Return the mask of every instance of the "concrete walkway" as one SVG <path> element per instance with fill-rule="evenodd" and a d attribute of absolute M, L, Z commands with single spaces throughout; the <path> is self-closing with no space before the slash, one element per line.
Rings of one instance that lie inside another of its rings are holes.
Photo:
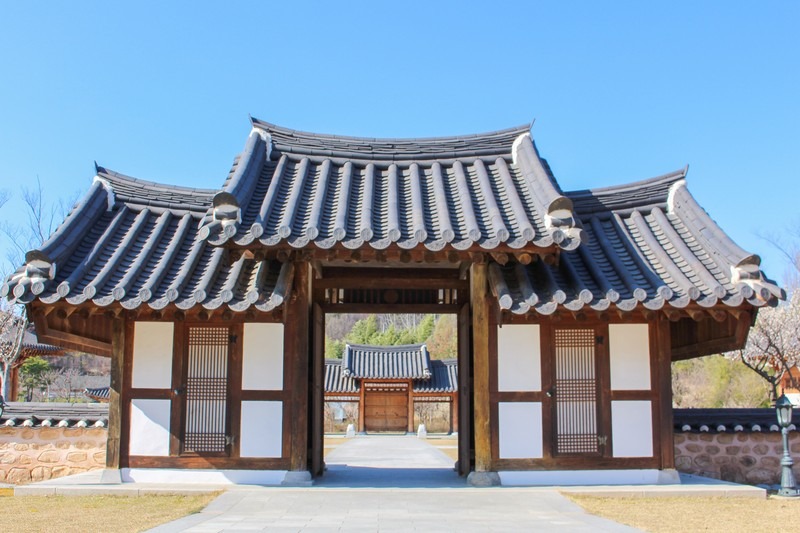
<path fill-rule="evenodd" d="M 327 469 L 324 476 L 315 482 L 315 486 L 327 488 L 336 487 L 361 488 L 439 488 L 446 487 L 457 488 L 466 486 L 464 478 L 458 476 L 454 469 L 454 460 L 424 440 L 409 436 L 378 436 L 366 435 L 346 440 L 327 454 L 325 461 Z"/>
<path fill-rule="evenodd" d="M 159 533 L 191 532 L 198 533 L 256 531 L 287 532 L 382 532 L 386 531 L 477 532 L 567 531 L 574 532 L 632 532 L 637 530 L 611 521 L 590 515 L 553 490 L 448 488 L 428 489 L 276 489 L 228 491 L 212 502 L 204 511 L 150 530 Z"/>
<path fill-rule="evenodd" d="M 345 441 L 326 456 L 327 472 L 312 488 L 266 488 L 230 491 L 220 496 L 202 512 L 150 530 L 159 533 L 190 532 L 199 533 L 245 531 L 370 531 L 482 532 L 547 531 L 565 530 L 579 532 L 602 531 L 624 532 L 636 530 L 588 514 L 552 489 L 472 489 L 453 471 L 454 460 L 429 444 L 412 436 L 361 436 Z"/>

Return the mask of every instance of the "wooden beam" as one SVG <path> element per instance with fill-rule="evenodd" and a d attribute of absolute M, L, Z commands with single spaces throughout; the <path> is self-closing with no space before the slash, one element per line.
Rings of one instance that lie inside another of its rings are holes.
<path fill-rule="evenodd" d="M 124 384 L 125 338 L 125 321 L 120 318 L 114 318 L 112 325 L 111 375 L 109 393 L 108 428 L 106 450 L 106 468 L 113 469 L 119 469 L 121 465 L 121 455 L 122 413 L 124 406 L 122 393 Z"/>
<path fill-rule="evenodd" d="M 488 265 L 484 263 L 473 263 L 470 272 L 472 324 L 473 365 L 474 381 L 473 385 L 474 413 L 475 465 L 475 472 L 492 472 L 489 375 L 489 334 L 490 314 L 488 294 Z"/>

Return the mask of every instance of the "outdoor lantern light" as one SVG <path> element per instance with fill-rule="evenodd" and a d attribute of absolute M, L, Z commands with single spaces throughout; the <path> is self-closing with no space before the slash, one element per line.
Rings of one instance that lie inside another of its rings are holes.
<path fill-rule="evenodd" d="M 776 403 L 776 407 L 778 423 L 781 427 L 783 444 L 783 456 L 781 462 L 782 467 L 781 486 L 777 495 L 793 497 L 800 496 L 800 490 L 797 489 L 795 479 L 792 470 L 793 462 L 789 450 L 789 444 L 788 439 L 789 431 L 789 427 L 792 421 L 792 412 L 793 404 L 783 393 Z"/>

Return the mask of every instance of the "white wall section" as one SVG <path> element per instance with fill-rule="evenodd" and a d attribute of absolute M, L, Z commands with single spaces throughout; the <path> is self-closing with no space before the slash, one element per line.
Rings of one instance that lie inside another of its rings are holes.
<path fill-rule="evenodd" d="M 652 413 L 650 401 L 611 401 L 612 429 L 612 456 L 617 457 L 653 457 L 652 425 Z"/>
<path fill-rule="evenodd" d="M 163 389 L 171 387 L 172 373 L 174 324 L 169 322 L 150 322 L 136 321 L 134 327 L 133 357 L 132 368 L 132 381 L 131 386 L 135 388 L 156 388 Z"/>
<path fill-rule="evenodd" d="M 283 324 L 277 323 L 245 323 L 244 327 L 242 389 L 247 390 L 283 390 L 284 330 Z"/>
<path fill-rule="evenodd" d="M 540 325 L 504 325 L 497 329 L 498 355 L 498 391 L 541 391 L 541 358 Z"/>
<path fill-rule="evenodd" d="M 505 459 L 532 458 L 543 458 L 542 411 L 542 406 L 540 402 L 500 402 L 498 406 L 499 414 L 499 457 Z"/>
<path fill-rule="evenodd" d="M 161 399 L 132 399 L 131 403 L 130 418 L 130 437 L 129 454 L 135 456 L 169 456 L 171 400 Z"/>
<path fill-rule="evenodd" d="M 650 370 L 650 352 L 648 328 L 648 324 L 610 324 L 609 329 L 610 376 L 610 383 L 612 390 L 647 390 L 651 389 Z"/>
<path fill-rule="evenodd" d="M 242 401 L 241 406 L 241 418 L 240 457 L 278 458 L 282 456 L 283 419 L 282 415 L 283 407 L 281 401 Z"/>

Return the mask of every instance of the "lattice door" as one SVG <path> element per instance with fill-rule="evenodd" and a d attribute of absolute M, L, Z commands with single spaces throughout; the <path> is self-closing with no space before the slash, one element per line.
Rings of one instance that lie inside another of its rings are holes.
<path fill-rule="evenodd" d="M 599 440 L 597 411 L 598 405 L 595 348 L 595 329 L 556 329 L 554 333 L 555 355 L 554 368 L 555 374 L 554 378 L 555 444 L 555 453 L 559 455 L 596 455 L 601 453 Z"/>
<path fill-rule="evenodd" d="M 182 443 L 184 453 L 201 453 L 224 454 L 226 450 L 227 412 L 227 385 L 229 344 L 230 332 L 228 327 L 188 327 L 188 357 L 186 362 L 185 419 Z"/>

